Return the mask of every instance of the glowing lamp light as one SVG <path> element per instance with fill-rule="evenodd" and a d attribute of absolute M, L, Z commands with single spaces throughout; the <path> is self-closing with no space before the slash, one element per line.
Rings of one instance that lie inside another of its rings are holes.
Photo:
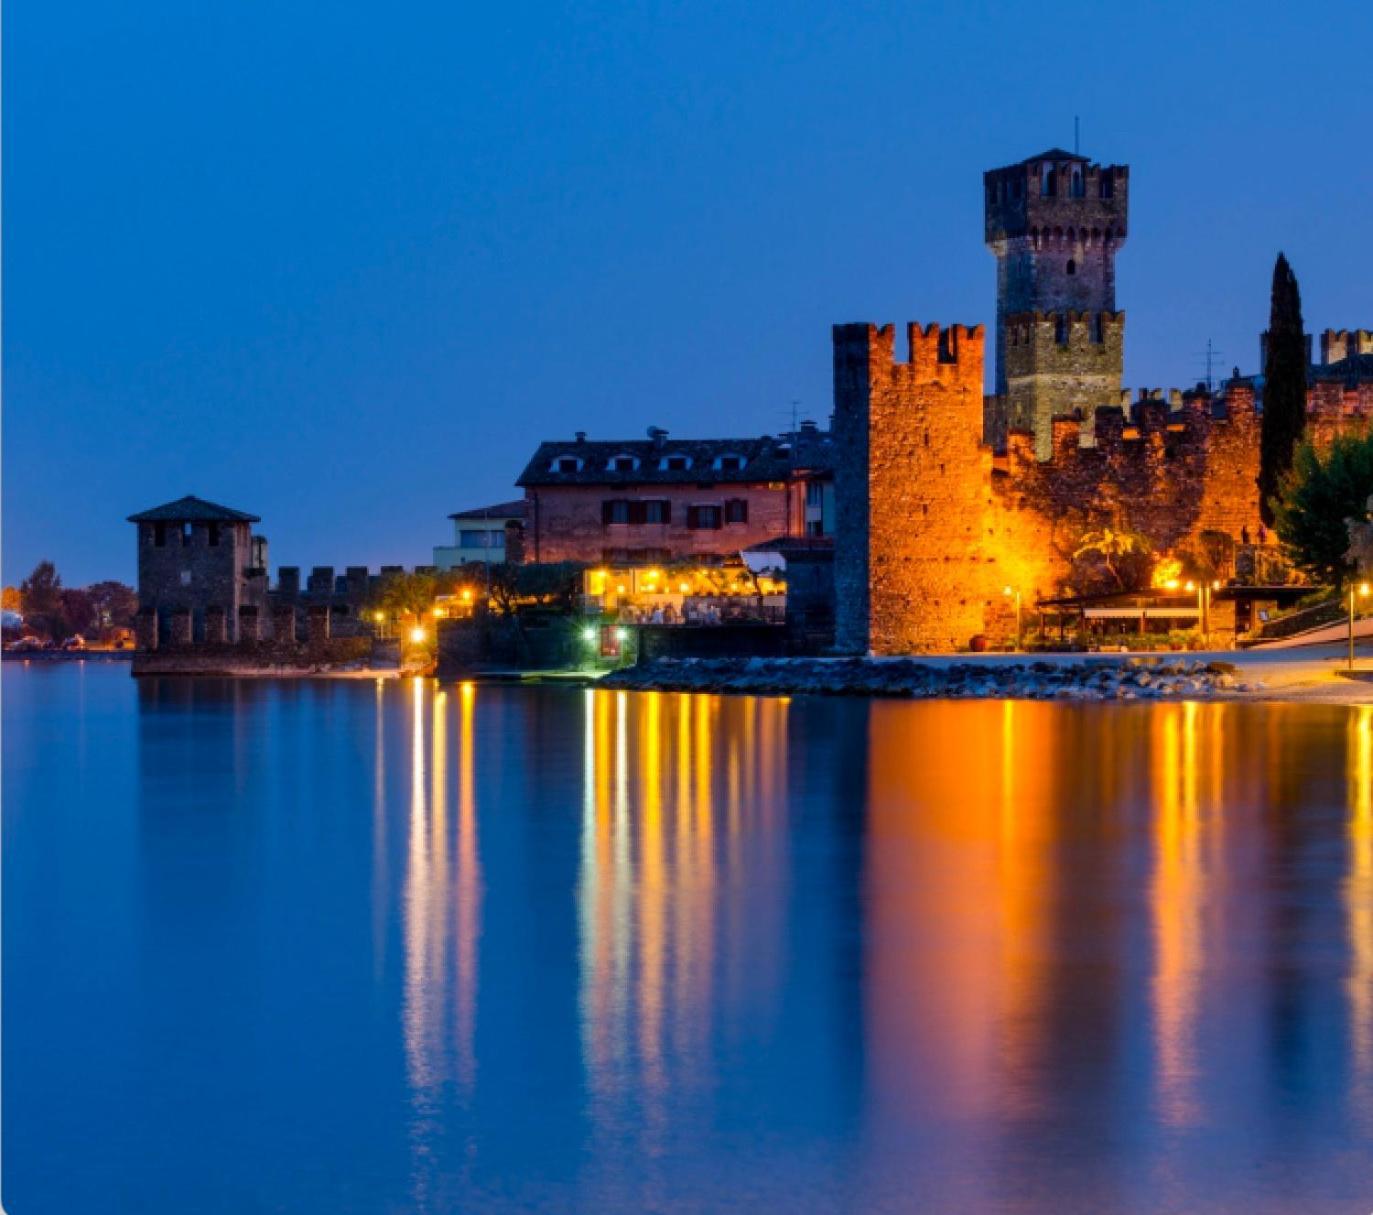
<path fill-rule="evenodd" d="M 1185 587 L 1184 589 L 1190 592 L 1196 589 L 1194 581 L 1189 580 L 1185 583 Z"/>
<path fill-rule="evenodd" d="M 1175 578 L 1167 580 L 1164 585 L 1167 590 L 1176 590 L 1179 588 L 1180 584 L 1179 580 Z"/>
<path fill-rule="evenodd" d="M 617 585 L 617 593 L 622 594 L 626 592 L 626 585 L 622 583 Z"/>
<path fill-rule="evenodd" d="M 593 626 L 587 626 L 582 631 L 582 638 L 587 643 L 594 643 L 597 639 L 597 629 Z"/>
<path fill-rule="evenodd" d="M 689 583 L 684 581 L 679 584 L 679 588 L 680 592 L 684 594 L 689 591 Z"/>
<path fill-rule="evenodd" d="M 385 616 L 384 612 L 380 611 L 374 611 L 373 616 L 374 620 L 378 623 L 384 622 Z"/>
<path fill-rule="evenodd" d="M 410 632 L 410 640 L 416 644 L 422 644 L 426 639 L 426 631 L 421 627 L 415 626 Z"/>
<path fill-rule="evenodd" d="M 1361 597 L 1367 597 L 1370 593 L 1370 584 L 1366 582 L 1359 584 L 1358 592 Z"/>
<path fill-rule="evenodd" d="M 470 588 L 464 588 L 461 592 L 461 597 L 464 602 L 470 602 L 472 599 L 472 592 Z"/>
<path fill-rule="evenodd" d="M 617 640 L 621 642 L 627 641 L 629 637 L 629 633 L 627 629 L 623 628 L 617 628 L 616 633 Z"/>
<path fill-rule="evenodd" d="M 1007 597 L 1011 597 L 1014 593 L 1013 589 L 1009 584 L 1003 588 L 1003 595 Z"/>
<path fill-rule="evenodd" d="M 434 617 L 440 619 L 446 617 L 446 609 L 439 607 L 435 607 L 433 610 Z"/>

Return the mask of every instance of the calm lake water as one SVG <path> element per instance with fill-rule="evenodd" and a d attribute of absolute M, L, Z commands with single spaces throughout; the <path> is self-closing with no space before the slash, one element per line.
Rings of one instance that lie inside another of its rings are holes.
<path fill-rule="evenodd" d="M 3 1201 L 12 1215 L 58 1212 L 979 1212 L 1361 1212 L 1373 1210 L 1373 707 L 793 701 L 406 683 L 133 681 L 124 667 L 5 665 L 3 754 Z"/>

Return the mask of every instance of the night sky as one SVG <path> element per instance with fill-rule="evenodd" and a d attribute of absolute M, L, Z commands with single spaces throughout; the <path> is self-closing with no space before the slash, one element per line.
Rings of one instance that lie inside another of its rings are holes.
<path fill-rule="evenodd" d="M 537 441 L 585 429 L 594 437 L 639 436 L 653 423 L 685 437 L 766 432 L 830 412 L 830 324 L 851 321 L 991 322 L 995 262 L 982 245 L 981 172 L 1071 140 L 1080 113 L 1084 154 L 1132 166 L 1130 238 L 1118 262 L 1118 303 L 1128 312 L 1126 381 L 1133 387 L 1194 384 L 1208 337 L 1231 364 L 1254 370 L 1274 255 L 1284 248 L 1301 280 L 1308 328 L 1373 326 L 1372 6 L 1215 4 L 603 4 L 512 4 L 76 2 L 10 4 L 4 22 L 4 580 L 14 583 L 41 557 L 54 558 L 68 583 L 133 575 L 132 512 L 190 492 L 262 515 L 274 565 L 421 563 L 452 535 L 448 512 L 506 498 Z"/>

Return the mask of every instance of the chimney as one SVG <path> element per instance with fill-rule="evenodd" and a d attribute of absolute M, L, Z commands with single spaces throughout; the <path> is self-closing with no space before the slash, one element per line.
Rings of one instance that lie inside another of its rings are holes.
<path fill-rule="evenodd" d="M 662 428 L 655 426 L 650 426 L 647 432 L 649 437 L 653 442 L 655 446 L 659 448 L 663 447 L 668 436 L 668 431 Z"/>
<path fill-rule="evenodd" d="M 587 432 L 579 430 L 575 432 L 575 441 L 580 444 L 585 442 L 587 437 Z"/>

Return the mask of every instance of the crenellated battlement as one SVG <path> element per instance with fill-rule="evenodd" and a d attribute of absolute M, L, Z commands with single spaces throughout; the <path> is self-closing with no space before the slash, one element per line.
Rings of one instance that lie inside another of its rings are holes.
<path fill-rule="evenodd" d="M 1358 329 L 1348 330 L 1325 329 L 1320 336 L 1321 363 L 1326 365 L 1359 355 L 1373 354 L 1373 330 Z"/>
<path fill-rule="evenodd" d="M 1029 351 L 1042 358 L 1056 348 L 1078 353 L 1094 353 L 1109 356 L 1116 351 L 1123 350 L 1125 319 L 1124 311 L 1065 311 L 1035 311 L 1011 315 L 1006 319 L 1007 369 L 1008 376 L 1016 374 L 1011 365 L 1014 357 L 1020 375 L 1026 372 L 1026 360 L 1011 353 Z"/>
<path fill-rule="evenodd" d="M 1108 240 L 1118 244 L 1125 239 L 1128 210 L 1129 168 L 1123 165 L 1102 165 L 1059 149 L 1054 149 L 1018 163 L 984 172 L 986 242 L 991 245 L 1048 231 L 1053 239 L 1061 239 L 1068 230 L 1096 235 L 1097 241 Z"/>

